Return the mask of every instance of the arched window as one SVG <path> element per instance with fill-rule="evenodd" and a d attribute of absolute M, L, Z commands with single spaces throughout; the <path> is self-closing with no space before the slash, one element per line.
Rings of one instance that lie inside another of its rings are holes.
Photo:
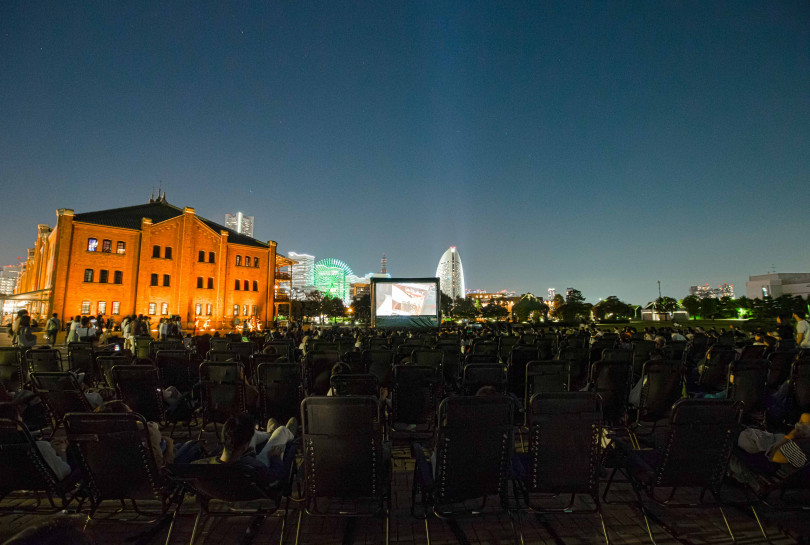
<path fill-rule="evenodd" d="M 236 260 L 235 265 L 237 266 L 241 266 L 242 264 L 242 256 L 240 255 L 236 255 Z"/>

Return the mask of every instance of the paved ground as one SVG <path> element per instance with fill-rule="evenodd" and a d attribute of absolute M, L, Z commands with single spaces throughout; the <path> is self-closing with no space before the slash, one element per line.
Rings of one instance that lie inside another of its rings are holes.
<path fill-rule="evenodd" d="M 524 513 L 519 518 L 526 544 L 564 543 L 569 544 L 604 543 L 598 514 L 535 515 Z M 658 544 L 684 543 L 705 544 L 731 543 L 718 509 L 653 509 L 658 517 L 677 531 L 680 541 L 670 536 L 658 525 L 652 527 Z M 424 522 L 411 516 L 409 511 L 413 464 L 405 445 L 394 447 L 392 495 L 393 509 L 390 526 L 391 542 L 406 545 L 427 542 Z M 431 544 L 512 544 L 515 539 L 510 517 L 504 514 L 493 513 L 452 524 L 433 518 L 429 521 Z M 345 519 L 312 517 L 304 515 L 300 542 L 310 544 L 375 544 L 384 542 L 384 525 L 380 519 Z M 602 506 L 611 543 L 620 544 L 649 543 L 649 537 L 641 514 L 633 505 L 612 504 Z M 773 544 L 804 543 L 802 536 L 810 536 L 810 518 L 809 514 L 774 510 L 761 506 L 759 511 Z M 118 506 L 112 503 L 100 510 L 88 527 L 100 544 L 123 544 L 149 526 L 126 514 L 130 521 L 122 522 L 114 512 Z M 200 542 L 222 545 L 239 543 L 251 520 L 248 516 L 211 519 L 204 526 Z M 739 543 L 757 544 L 765 542 L 749 510 L 731 507 L 725 510 Z M 10 514 L 0 516 L 0 542 L 27 526 L 44 522 L 52 515 L 36 514 Z M 193 498 L 188 498 L 181 511 L 170 543 L 176 544 L 189 542 L 196 510 Z M 281 517 L 269 518 L 259 528 L 253 542 L 257 544 L 278 543 L 281 535 Z M 283 543 L 294 544 L 299 508 L 293 504 L 288 515 Z M 34 504 L 30 497 L 20 494 L 3 500 L 2 506 L 30 507 Z M 614 485 L 610 495 L 617 500 L 631 500 L 628 485 Z M 728 489 L 729 497 L 741 499 L 740 491 L 732 487 Z M 166 530 L 154 538 L 153 543 L 165 542 Z M 215 440 L 213 433 L 207 432 L 204 437 L 212 445 Z M 1 338 L 0 345 L 8 345 L 7 339 Z"/>

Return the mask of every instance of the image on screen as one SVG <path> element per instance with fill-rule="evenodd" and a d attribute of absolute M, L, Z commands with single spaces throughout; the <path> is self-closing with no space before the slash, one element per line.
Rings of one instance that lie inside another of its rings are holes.
<path fill-rule="evenodd" d="M 372 319 L 375 327 L 436 327 L 438 323 L 438 279 L 428 278 L 424 279 L 389 279 L 372 282 Z"/>

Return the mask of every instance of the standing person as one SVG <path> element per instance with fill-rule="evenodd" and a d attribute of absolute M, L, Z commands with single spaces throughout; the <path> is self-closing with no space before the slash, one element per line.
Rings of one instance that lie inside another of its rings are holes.
<path fill-rule="evenodd" d="M 801 311 L 793 313 L 793 317 L 797 322 L 795 330 L 796 332 L 796 342 L 799 348 L 806 349 L 810 348 L 810 325 L 806 320 L 805 313 Z"/>
<path fill-rule="evenodd" d="M 75 316 L 73 321 L 70 325 L 70 329 L 66 338 L 66 345 L 72 342 L 78 342 L 78 330 L 81 326 L 81 316 Z"/>
<path fill-rule="evenodd" d="M 50 343 L 52 347 L 55 347 L 56 342 L 59 331 L 61 327 L 61 323 L 57 316 L 57 313 L 53 313 L 51 317 L 47 320 L 45 330 L 46 328 L 46 334 Z"/>

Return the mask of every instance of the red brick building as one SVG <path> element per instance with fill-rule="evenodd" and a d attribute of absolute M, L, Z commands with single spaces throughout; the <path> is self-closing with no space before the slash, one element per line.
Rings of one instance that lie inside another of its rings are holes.
<path fill-rule="evenodd" d="M 39 225 L 35 246 L 30 250 L 13 299 L 25 303 L 33 315 L 46 316 L 55 311 L 63 321 L 70 316 L 103 314 L 119 321 L 124 315 L 141 314 L 159 317 L 178 315 L 187 323 L 199 318 L 210 321 L 211 328 L 229 328 L 236 320 L 254 317 L 266 324 L 279 316 L 288 314 L 291 260 L 276 253 L 276 241 L 261 242 L 196 215 L 193 208 L 177 208 L 162 198 L 142 205 L 78 214 L 69 209 L 58 209 L 56 226 Z"/>

